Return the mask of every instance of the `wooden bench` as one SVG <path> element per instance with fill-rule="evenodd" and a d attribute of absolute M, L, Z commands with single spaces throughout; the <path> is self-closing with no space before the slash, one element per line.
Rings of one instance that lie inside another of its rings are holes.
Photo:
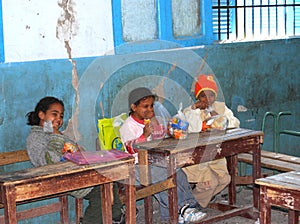
<path fill-rule="evenodd" d="M 163 181 L 149 185 L 150 184 L 145 184 L 148 177 L 148 175 L 140 175 L 141 180 L 140 180 L 142 184 L 136 185 L 136 200 L 144 199 L 144 210 L 147 211 L 152 211 L 150 212 L 146 212 L 145 215 L 145 223 L 153 223 L 152 200 L 152 196 L 156 194 L 157 193 L 164 191 L 176 186 L 176 185 L 173 178 L 169 178 Z M 119 198 L 122 204 L 125 204 L 126 200 L 125 192 L 125 188 L 124 184 L 120 183 L 118 183 L 118 192 Z M 139 151 L 138 153 L 139 159 L 137 159 L 141 162 L 142 160 L 144 164 L 148 164 L 147 156 L 145 151 Z M 95 143 L 96 141 L 96 149 L 97 151 L 101 150 L 100 147 L 99 138 L 96 138 Z M 138 172 L 142 171 L 140 169 L 145 169 L 145 167 L 140 165 Z"/>
<path fill-rule="evenodd" d="M 262 123 L 262 131 L 265 132 L 265 122 L 268 117 L 272 117 L 273 125 L 273 142 L 274 152 L 263 150 L 261 150 L 261 167 L 282 172 L 287 172 L 291 171 L 300 170 L 300 158 L 293 156 L 281 153 L 279 153 L 280 137 L 282 134 L 300 137 L 300 132 L 292 130 L 283 130 L 279 127 L 280 121 L 279 123 L 281 117 L 287 115 L 293 114 L 289 111 L 282 111 L 277 114 L 269 111 L 265 113 Z M 238 161 L 243 163 L 252 164 L 252 155 L 248 153 L 238 154 Z M 250 179 L 249 177 L 243 177 L 242 175 L 239 179 L 240 184 L 248 184 Z"/>
<path fill-rule="evenodd" d="M 288 155 L 280 153 L 276 153 L 264 150 L 261 150 L 261 167 L 282 172 L 296 171 L 300 171 L 300 158 L 298 157 Z M 243 163 L 252 164 L 252 155 L 253 154 L 249 153 L 238 154 L 238 161 Z M 249 181 L 251 181 L 249 177 L 239 177 L 239 183 L 237 184 L 249 184 Z"/>
<path fill-rule="evenodd" d="M 40 216 L 57 212 L 60 212 L 60 219 L 61 223 L 69 223 L 68 208 L 68 194 L 64 194 L 57 196 L 54 196 L 59 198 L 58 201 L 46 205 L 20 211 L 18 211 L 17 215 L 17 219 L 20 220 L 28 219 Z M 15 150 L 17 151 L 5 152 L 0 152 L 0 167 L 4 170 L 4 166 L 30 161 L 29 157 L 26 150 Z M 82 209 L 83 199 L 75 199 L 76 213 L 76 223 L 79 223 L 82 215 Z M 20 204 L 24 204 L 37 201 L 49 199 L 54 197 L 49 197 L 45 198 L 42 198 L 38 200 L 32 200 L 20 203 Z M 3 214 L 0 218 L 0 223 L 5 223 Z M 0 203 L 0 209 L 3 208 L 3 204 Z M 1 189 L 0 190 L 0 194 L 2 194 Z"/>
<path fill-rule="evenodd" d="M 260 224 L 271 224 L 271 207 L 275 206 L 288 209 L 289 213 L 288 222 L 290 224 L 298 224 L 299 215 L 300 207 L 300 171 L 293 171 L 279 174 L 264 178 L 258 179 L 254 182 L 260 186 Z"/>
<path fill-rule="evenodd" d="M 146 179 L 148 180 L 149 175 L 140 175 L 141 180 L 140 178 L 141 183 L 140 185 L 136 185 L 136 200 L 138 200 L 143 199 L 144 203 L 144 207 L 145 213 L 145 223 L 153 223 L 153 217 L 152 196 L 156 194 L 157 193 L 167 190 L 171 188 L 176 187 L 176 185 L 173 178 L 169 178 L 165 180 L 156 183 L 150 184 L 146 184 Z M 120 183 L 118 183 L 119 193 L 119 198 L 122 203 L 125 204 L 126 200 L 125 189 L 124 185 Z M 139 151 L 139 162 L 143 161 L 144 163 L 148 164 L 147 156 L 145 156 L 146 151 Z M 140 174 L 144 171 L 145 167 L 140 165 L 139 170 Z"/>

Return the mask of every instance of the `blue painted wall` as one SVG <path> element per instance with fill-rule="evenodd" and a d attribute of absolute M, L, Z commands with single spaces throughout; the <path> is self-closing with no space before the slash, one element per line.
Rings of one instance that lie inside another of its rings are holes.
<path fill-rule="evenodd" d="M 299 65 L 300 55 L 299 51 L 300 39 L 285 39 L 268 41 L 213 45 L 197 48 L 193 51 L 205 60 L 219 80 L 227 104 L 241 121 L 240 126 L 260 130 L 263 116 L 266 111 L 272 111 L 276 112 L 289 110 L 293 115 L 283 117 L 282 127 L 300 131 L 299 121 L 300 117 L 300 95 L 299 91 L 300 83 L 300 70 Z M 39 99 L 47 95 L 52 95 L 61 98 L 65 103 L 66 108 L 65 119 L 65 127 L 71 115 L 76 92 L 72 85 L 72 64 L 67 60 L 49 60 L 21 63 L 0 63 L 0 98 L 1 102 L 0 109 L 0 135 L 1 141 L 0 152 L 26 148 L 26 140 L 30 127 L 26 125 L 26 113 L 32 110 Z M 144 74 L 153 75 L 166 75 L 171 66 L 154 62 L 150 70 L 145 70 L 148 66 L 127 66 L 117 71 L 105 85 L 98 99 L 104 103 L 104 113 L 111 116 L 110 102 L 122 87 L 132 79 Z M 281 151 L 286 153 L 300 156 L 298 148 L 300 138 L 284 136 L 281 142 Z M 79 78 L 83 75 L 95 58 L 74 59 L 77 63 L 77 71 Z M 180 76 L 185 73 L 179 69 L 174 73 L 176 76 L 175 81 L 179 81 L 189 94 L 192 80 Z M 58 219 L 57 215 L 35 218 L 25 223 L 51 223 Z M 268 134 L 272 131 L 271 122 L 268 121 L 264 147 L 272 148 L 272 140 Z M 237 105 L 242 105 L 248 109 L 244 112 L 237 112 Z M 97 116 L 101 117 L 101 111 L 96 102 L 95 107 Z M 112 67 L 114 64 L 114 56 L 107 56 L 111 62 Z M 170 105 L 171 113 L 175 113 L 177 109 Z M 128 101 L 124 96 L 125 109 Z M 96 121 L 97 117 L 91 118 Z"/>
<path fill-rule="evenodd" d="M 299 116 L 299 50 L 299 39 L 288 39 L 284 40 L 216 45 L 212 45 L 196 49 L 196 53 L 205 59 L 218 79 L 222 88 L 227 103 L 241 120 L 242 126 L 256 129 L 260 129 L 263 114 L 267 111 L 272 111 L 276 112 L 290 110 L 293 114 L 283 118 L 285 127 L 300 131 L 298 120 Z M 65 126 L 71 114 L 75 93 L 71 83 L 72 79 L 72 64 L 67 60 L 50 60 L 21 63 L 0 64 L 1 83 L 0 132 L 2 143 L 0 147 L 0 151 L 8 151 L 12 149 L 20 149 L 25 147 L 25 140 L 29 131 L 25 117 L 26 113 L 33 109 L 37 101 L 45 95 L 53 95 L 63 99 L 66 105 L 66 113 Z M 110 117 L 109 109 L 111 100 L 127 82 L 143 74 L 166 74 L 170 66 L 164 67 L 162 63 L 154 69 L 148 71 L 142 66 L 129 66 L 116 71 L 114 83 L 105 85 L 102 94 L 105 102 L 104 106 L 105 114 Z M 95 58 L 76 59 L 79 78 L 86 70 L 90 64 Z M 177 78 L 177 81 L 189 91 L 191 82 Z M 237 112 L 236 109 L 239 104 L 248 108 L 247 112 Z M 297 153 L 297 146 L 290 146 L 285 149 L 290 153 Z M 177 71 L 179 78 L 183 72 Z M 114 57 L 109 57 L 113 61 Z"/>

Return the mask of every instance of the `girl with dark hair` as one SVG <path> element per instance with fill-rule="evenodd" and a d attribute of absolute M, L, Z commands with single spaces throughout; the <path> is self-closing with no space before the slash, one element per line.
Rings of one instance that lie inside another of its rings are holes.
<path fill-rule="evenodd" d="M 29 112 L 26 116 L 28 120 L 27 124 L 31 126 L 31 130 L 27 140 L 27 150 L 31 161 L 34 166 L 41 166 L 56 163 L 61 161 L 63 153 L 63 149 L 66 143 L 72 145 L 74 150 L 80 150 L 80 147 L 70 138 L 59 131 L 59 130 L 63 124 L 64 112 L 64 105 L 62 101 L 54 97 L 48 96 L 41 99 L 37 104 L 34 111 Z M 87 224 L 102 223 L 101 205 L 100 196 L 100 187 L 99 186 L 92 188 L 87 188 L 71 192 L 69 194 L 77 198 L 83 198 L 89 200 L 89 204 L 85 211 L 82 223 Z M 125 223 L 125 215 L 122 211 L 122 205 L 119 199 L 117 185 L 114 183 L 114 201 L 112 213 L 113 219 L 112 223 Z"/>
<path fill-rule="evenodd" d="M 158 121 L 156 119 L 154 109 L 155 95 L 147 88 L 141 87 L 133 90 L 129 93 L 128 100 L 130 111 L 129 117 L 125 121 L 123 125 L 121 126 L 120 131 L 121 138 L 125 146 L 125 150 L 136 158 L 136 164 L 138 164 L 138 150 L 134 146 L 135 143 L 145 142 L 165 137 L 161 133 L 164 129 L 156 129 L 155 139 L 153 135 L 154 126 L 156 126 Z M 191 223 L 198 222 L 206 217 L 206 213 L 202 212 L 201 207 L 193 195 L 192 190 L 182 169 L 178 169 L 176 173 L 178 198 L 178 212 L 179 214 L 178 223 Z M 160 207 L 160 220 L 163 222 L 169 222 L 169 212 L 168 191 L 163 191 L 155 194 L 155 198 L 158 200 Z M 154 183 L 167 179 L 167 172 L 166 168 L 153 165 L 150 166 L 152 181 Z M 136 166 L 136 180 L 140 181 L 138 166 Z"/>

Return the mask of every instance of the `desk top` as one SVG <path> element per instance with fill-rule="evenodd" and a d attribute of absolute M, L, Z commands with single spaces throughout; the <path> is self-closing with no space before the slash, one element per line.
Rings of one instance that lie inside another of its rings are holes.
<path fill-rule="evenodd" d="M 188 149 L 193 149 L 197 147 L 205 146 L 215 144 L 220 144 L 228 141 L 232 141 L 245 138 L 254 137 L 260 137 L 260 144 L 263 140 L 263 132 L 261 131 L 249 130 L 251 129 L 234 128 L 236 129 L 229 129 L 225 131 L 216 131 L 196 133 L 192 133 L 188 135 L 187 139 L 182 140 L 178 140 L 170 137 L 165 139 L 142 143 L 137 144 L 136 147 L 139 149 L 147 150 L 164 152 L 168 152 L 169 154 L 178 153 L 185 151 Z"/>
<path fill-rule="evenodd" d="M 11 183 L 18 184 L 18 182 L 32 181 L 36 180 L 40 180 L 53 178 L 85 172 L 93 170 L 99 170 L 103 169 L 103 170 L 107 169 L 111 167 L 120 167 L 124 164 L 134 164 L 134 159 L 131 155 L 130 157 L 117 160 L 109 162 L 84 165 L 78 165 L 72 162 L 67 161 L 45 166 L 30 168 L 14 172 L 7 173 L 0 175 L 0 184 L 7 183 L 5 184 Z"/>
<path fill-rule="evenodd" d="M 265 178 L 262 178 L 255 180 L 255 183 L 259 185 L 271 187 L 275 187 L 281 189 L 288 189 L 293 190 L 300 191 L 300 171 L 290 171 L 292 172 L 288 172 L 275 175 L 269 176 Z"/>
<path fill-rule="evenodd" d="M 142 151 L 146 152 L 148 155 L 148 162 L 153 164 L 154 162 L 160 166 L 165 166 L 165 160 L 168 164 L 168 157 L 171 156 L 175 159 L 176 167 L 182 167 L 205 162 L 236 155 L 242 153 L 249 152 L 255 149 L 259 149 L 259 145 L 263 140 L 263 133 L 264 132 L 246 129 L 237 128 L 235 129 L 231 129 L 224 131 L 217 131 L 189 134 L 187 139 L 179 140 L 172 138 L 168 138 L 161 140 L 154 141 L 137 144 L 135 147 Z M 255 153 L 256 157 L 259 153 Z M 140 158 L 139 161 L 141 164 Z"/>

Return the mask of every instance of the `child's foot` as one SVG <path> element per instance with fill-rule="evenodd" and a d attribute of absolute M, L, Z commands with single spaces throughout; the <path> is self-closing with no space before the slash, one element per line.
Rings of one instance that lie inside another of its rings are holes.
<path fill-rule="evenodd" d="M 189 205 L 185 205 L 179 210 L 179 214 L 178 223 L 181 224 L 186 223 L 190 223 L 197 222 L 205 218 L 207 214 L 203 212 L 196 208 L 190 208 Z"/>

